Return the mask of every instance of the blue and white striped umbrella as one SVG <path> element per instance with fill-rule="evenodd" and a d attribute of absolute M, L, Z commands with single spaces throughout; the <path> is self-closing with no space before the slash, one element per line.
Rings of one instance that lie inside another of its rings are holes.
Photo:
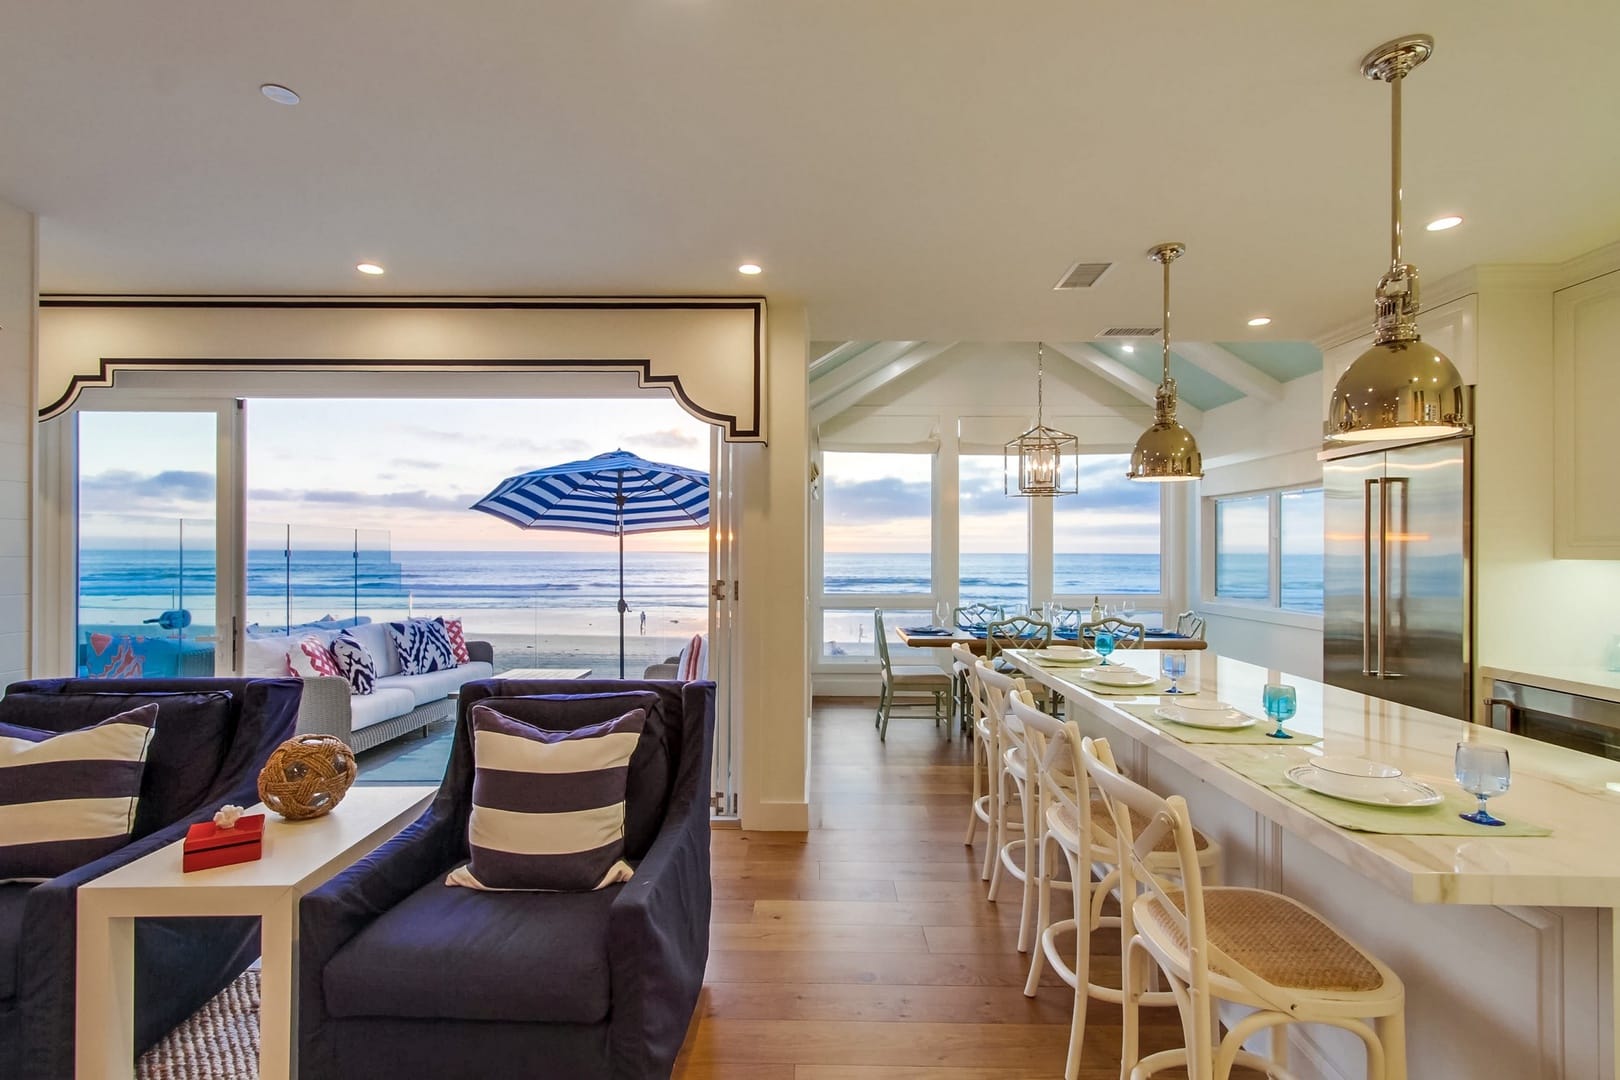
<path fill-rule="evenodd" d="M 704 528 L 709 522 L 709 478 L 706 472 L 681 466 L 651 462 L 621 449 L 580 461 L 536 470 L 508 478 L 471 507 L 522 527 L 618 535 L 619 543 L 620 678 L 624 678 L 624 616 L 628 609 L 624 596 L 624 534 Z"/>

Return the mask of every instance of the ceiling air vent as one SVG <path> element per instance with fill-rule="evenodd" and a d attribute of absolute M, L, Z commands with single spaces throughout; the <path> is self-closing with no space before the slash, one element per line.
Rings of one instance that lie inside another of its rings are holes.
<path fill-rule="evenodd" d="M 1097 332 L 1095 338 L 1149 338 L 1158 336 L 1161 332 L 1161 327 L 1108 327 Z"/>
<path fill-rule="evenodd" d="M 1113 264 L 1109 262 L 1077 262 L 1067 269 L 1053 288 L 1057 291 L 1088 288 L 1094 285 Z"/>

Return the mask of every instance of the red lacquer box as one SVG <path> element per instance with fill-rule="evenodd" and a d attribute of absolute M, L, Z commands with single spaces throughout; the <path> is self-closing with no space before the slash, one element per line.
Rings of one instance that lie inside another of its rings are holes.
<path fill-rule="evenodd" d="M 262 858 L 265 814 L 240 816 L 233 829 L 221 829 L 211 820 L 190 825 L 183 846 L 183 872 L 187 872 L 256 860 Z"/>

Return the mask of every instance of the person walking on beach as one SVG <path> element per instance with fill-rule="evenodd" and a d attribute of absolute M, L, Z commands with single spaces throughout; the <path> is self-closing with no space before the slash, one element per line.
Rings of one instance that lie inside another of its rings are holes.
<path fill-rule="evenodd" d="M 640 633 L 643 637 L 646 632 L 647 615 L 645 610 L 640 611 Z"/>

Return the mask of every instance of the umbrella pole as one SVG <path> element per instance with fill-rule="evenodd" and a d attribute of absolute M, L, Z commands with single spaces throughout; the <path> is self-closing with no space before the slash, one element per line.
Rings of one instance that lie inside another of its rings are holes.
<path fill-rule="evenodd" d="M 620 680 L 625 679 L 625 630 L 624 626 L 627 606 L 624 594 L 624 510 L 625 500 L 623 492 L 623 471 L 618 474 L 618 486 L 616 498 L 618 517 L 619 594 L 618 610 L 619 614 Z"/>

